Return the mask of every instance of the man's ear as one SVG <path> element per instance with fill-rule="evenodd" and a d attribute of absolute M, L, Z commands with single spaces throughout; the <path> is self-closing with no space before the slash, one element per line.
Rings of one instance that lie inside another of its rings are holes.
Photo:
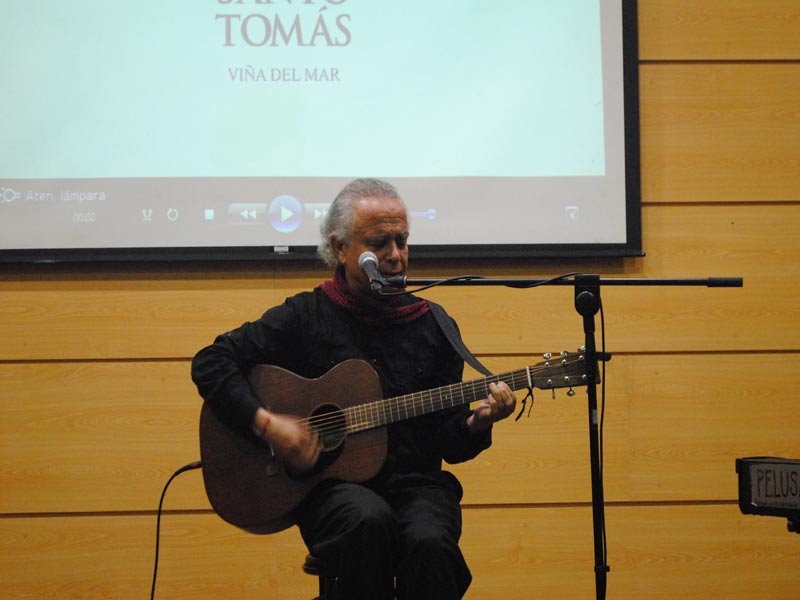
<path fill-rule="evenodd" d="M 330 243 L 331 247 L 336 255 L 340 264 L 344 264 L 345 260 L 345 254 L 346 244 L 338 239 L 333 234 L 330 238 Z"/>

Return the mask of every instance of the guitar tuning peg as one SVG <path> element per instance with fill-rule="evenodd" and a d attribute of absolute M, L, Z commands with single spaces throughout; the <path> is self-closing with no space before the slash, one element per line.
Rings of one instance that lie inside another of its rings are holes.
<path fill-rule="evenodd" d="M 578 348 L 578 352 L 580 353 L 584 353 L 586 351 L 586 347 L 584 346 L 582 346 Z"/>
<path fill-rule="evenodd" d="M 576 393 L 575 393 L 574 389 L 570 387 L 566 394 L 567 394 L 568 397 L 574 397 Z"/>
<path fill-rule="evenodd" d="M 561 351 L 560 355 L 563 357 L 567 357 L 569 354 L 569 352 L 565 350 L 563 351 Z"/>
<path fill-rule="evenodd" d="M 550 360 L 548 359 L 552 358 L 552 354 L 548 352 L 542 355 L 545 360 Z"/>

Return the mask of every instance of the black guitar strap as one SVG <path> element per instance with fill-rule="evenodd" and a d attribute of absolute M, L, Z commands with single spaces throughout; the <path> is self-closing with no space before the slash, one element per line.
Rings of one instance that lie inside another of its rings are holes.
<path fill-rule="evenodd" d="M 431 301 L 427 301 L 438 324 L 446 336 L 453 347 L 464 360 L 472 367 L 476 370 L 487 376 L 493 375 L 470 351 L 466 346 L 452 320 L 450 319 L 441 306 Z"/>

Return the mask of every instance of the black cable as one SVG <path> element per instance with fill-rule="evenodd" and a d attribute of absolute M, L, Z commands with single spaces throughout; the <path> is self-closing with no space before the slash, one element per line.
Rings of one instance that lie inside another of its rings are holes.
<path fill-rule="evenodd" d="M 396 292 L 388 292 L 380 291 L 378 295 L 387 296 L 398 296 L 415 294 L 440 285 L 451 284 L 457 282 L 465 282 L 488 279 L 484 276 L 472 275 L 462 275 L 441 280 L 409 290 L 405 290 Z M 551 284 L 557 281 L 564 280 L 582 274 L 578 272 L 573 272 L 560 275 L 548 279 L 533 283 L 521 281 L 518 283 L 505 283 L 504 286 L 519 289 L 528 289 L 545 285 Z"/>
<path fill-rule="evenodd" d="M 172 481 L 179 475 L 187 471 L 201 468 L 202 464 L 200 461 L 195 461 L 180 468 L 172 474 L 164 486 L 159 503 L 157 514 L 156 539 L 155 552 L 155 559 L 152 582 L 150 599 L 154 599 L 157 574 L 159 556 L 160 534 L 160 525 L 163 502 L 168 488 Z"/>
<path fill-rule="evenodd" d="M 445 279 L 416 288 L 412 290 L 404 290 L 396 292 L 384 292 L 383 290 L 379 291 L 379 295 L 384 296 L 398 296 L 415 294 L 434 287 L 448 283 L 459 282 L 466 282 L 479 279 L 484 279 L 484 276 L 470 275 L 463 275 L 461 276 L 457 276 Z"/>

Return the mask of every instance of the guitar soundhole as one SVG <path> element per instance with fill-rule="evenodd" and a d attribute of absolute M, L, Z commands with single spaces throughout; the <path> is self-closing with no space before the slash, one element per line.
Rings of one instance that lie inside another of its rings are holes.
<path fill-rule="evenodd" d="M 310 422 L 313 428 L 317 430 L 323 452 L 329 452 L 339 449 L 346 435 L 346 422 L 344 414 L 339 407 L 329 404 L 322 404 L 314 411 Z"/>

